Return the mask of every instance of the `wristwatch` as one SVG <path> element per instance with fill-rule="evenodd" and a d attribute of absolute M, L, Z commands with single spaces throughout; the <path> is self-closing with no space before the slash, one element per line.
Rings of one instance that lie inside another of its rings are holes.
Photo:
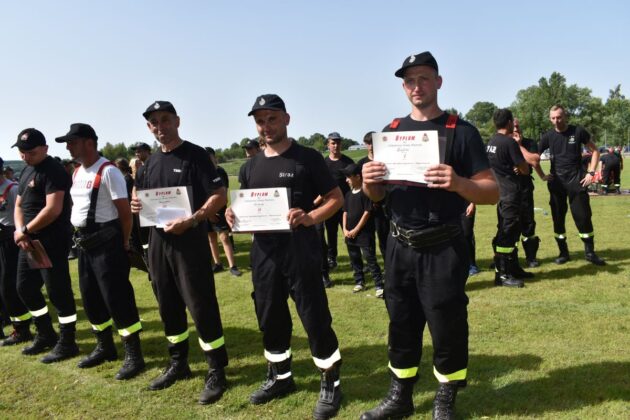
<path fill-rule="evenodd" d="M 586 173 L 590 174 L 588 175 L 594 176 L 595 174 L 595 172 L 594 171 L 590 171 Z"/>
<path fill-rule="evenodd" d="M 21 233 L 25 235 L 27 235 L 29 233 L 28 230 L 27 225 L 23 225 L 21 228 Z"/>

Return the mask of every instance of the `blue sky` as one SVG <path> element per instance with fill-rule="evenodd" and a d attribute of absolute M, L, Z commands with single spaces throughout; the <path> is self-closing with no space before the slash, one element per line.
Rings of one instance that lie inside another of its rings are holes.
<path fill-rule="evenodd" d="M 253 124 L 247 113 L 259 93 L 277 93 L 284 98 L 292 118 L 288 133 L 294 137 L 334 131 L 359 141 L 368 130 L 379 130 L 394 117 L 410 112 L 398 80 L 392 75 L 407 55 L 430 49 L 437 58 L 444 81 L 439 100 L 442 107 L 454 107 L 465 113 L 477 101 L 490 101 L 500 106 L 509 106 L 518 91 L 559 70 L 569 83 L 591 88 L 595 96 L 606 98 L 611 87 L 622 83 L 622 93 L 630 96 L 630 5 L 622 1 L 575 2 L 567 1 L 476 2 L 374 1 L 179 1 L 39 1 L 5 3 L 0 18 L 0 137 L 0 156 L 8 161 L 19 158 L 12 146 L 20 129 L 33 126 L 45 133 L 53 155 L 69 156 L 63 146 L 54 143 L 54 138 L 66 133 L 73 121 L 92 124 L 102 142 L 153 142 L 141 114 L 154 99 L 172 100 L 181 117 L 180 136 L 203 146 L 224 147 L 256 134 Z"/>

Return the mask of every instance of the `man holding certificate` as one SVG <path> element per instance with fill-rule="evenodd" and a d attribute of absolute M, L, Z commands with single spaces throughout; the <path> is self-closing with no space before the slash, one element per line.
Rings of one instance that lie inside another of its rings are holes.
<path fill-rule="evenodd" d="M 251 404 L 262 404 L 295 391 L 295 384 L 291 375 L 291 342 L 292 323 L 287 301 L 289 294 L 294 299 L 299 316 L 307 333 L 314 362 L 321 372 L 321 393 L 313 414 L 316 419 L 326 419 L 334 416 L 339 409 L 341 398 L 339 383 L 339 370 L 341 359 L 336 335 L 332 328 L 332 319 L 320 273 L 321 256 L 318 236 L 314 226 L 334 214 L 343 204 L 342 193 L 329 173 L 323 158 L 316 150 L 303 147 L 287 137 L 287 129 L 290 117 L 281 98 L 272 94 L 258 96 L 249 115 L 253 115 L 260 137 L 265 140 L 266 148 L 246 162 L 241 187 L 242 199 L 227 210 L 226 217 L 231 226 L 238 224 L 243 215 L 257 227 L 251 250 L 252 274 L 256 315 L 263 335 L 264 355 L 268 362 L 267 378 L 261 387 L 250 396 Z M 283 221 L 270 216 L 268 226 L 261 226 L 252 215 L 257 213 L 256 206 L 266 205 L 268 214 L 276 214 L 282 199 L 286 200 Z M 254 196 L 263 199 L 277 195 L 276 200 L 254 200 L 251 194 L 264 194 L 269 192 L 261 189 L 269 189 L 270 195 Z M 313 202 L 318 195 L 323 196 L 323 204 L 314 209 Z"/>
<path fill-rule="evenodd" d="M 149 385 L 149 389 L 156 390 L 167 388 L 177 381 L 192 376 L 187 360 L 189 348 L 186 309 L 191 313 L 199 336 L 199 344 L 204 351 L 209 368 L 204 389 L 199 399 L 200 404 L 212 403 L 221 398 L 227 386 L 224 369 L 229 364 L 210 262 L 211 256 L 208 242 L 206 221 L 209 215 L 214 214 L 226 204 L 226 192 L 214 168 L 209 162 L 204 149 L 180 138 L 178 131 L 180 120 L 173 105 L 165 101 L 156 101 L 143 113 L 150 131 L 160 144 L 160 148 L 149 158 L 137 178 L 132 201 L 132 212 L 140 214 L 140 220 L 152 225 L 149 235 L 148 261 L 149 271 L 169 345 L 170 362 L 165 371 Z M 149 215 L 142 212 L 149 209 Z"/>
<path fill-rule="evenodd" d="M 412 396 L 421 356 L 424 325 L 429 324 L 434 346 L 434 373 L 440 383 L 433 403 L 433 418 L 452 419 L 457 389 L 465 385 L 468 359 L 468 329 L 465 288 L 469 264 L 468 249 L 459 223 L 468 202 L 491 204 L 498 200 L 498 190 L 478 131 L 470 124 L 442 111 L 437 102 L 437 92 L 443 83 L 435 59 L 429 51 L 407 57 L 395 75 L 403 79 L 402 87 L 411 105 L 411 115 L 395 120 L 374 136 L 374 160 L 363 165 L 363 189 L 375 203 L 383 199 L 391 220 L 392 234 L 387 243 L 385 298 L 390 319 L 388 348 L 391 385 L 387 397 L 375 408 L 363 414 L 361 419 L 380 419 L 413 415 L 414 411 Z"/>

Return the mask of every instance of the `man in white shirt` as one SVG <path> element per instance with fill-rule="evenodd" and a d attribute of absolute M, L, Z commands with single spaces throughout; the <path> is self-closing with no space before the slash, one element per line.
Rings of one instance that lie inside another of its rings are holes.
<path fill-rule="evenodd" d="M 142 329 L 135 301 L 134 291 L 129 279 L 129 262 L 127 254 L 132 221 L 125 180 L 121 172 L 110 162 L 97 153 L 97 136 L 92 127 L 86 124 L 78 123 L 71 125 L 70 131 L 64 136 L 56 138 L 56 142 L 65 144 L 73 159 L 82 164 L 75 172 L 70 192 L 73 202 L 71 221 L 75 229 L 75 241 L 78 249 L 79 283 L 85 311 L 97 338 L 97 345 L 91 353 L 79 362 L 78 367 L 85 368 L 96 366 L 118 358 L 112 335 L 112 324 L 116 326 L 125 346 L 125 359 L 122 367 L 116 375 L 119 380 L 130 379 L 142 371 L 145 365 L 140 346 L 139 333 Z"/>

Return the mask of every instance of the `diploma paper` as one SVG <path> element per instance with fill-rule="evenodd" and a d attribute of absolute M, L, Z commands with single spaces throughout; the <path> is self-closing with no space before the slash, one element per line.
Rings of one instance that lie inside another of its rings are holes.
<path fill-rule="evenodd" d="M 407 131 L 372 133 L 374 160 L 386 164 L 387 172 L 384 178 L 384 182 L 395 183 L 426 184 L 424 173 L 428 167 L 440 163 L 440 153 L 438 135 L 436 130 L 429 131 Z"/>
<path fill-rule="evenodd" d="M 143 205 L 139 215 L 140 223 L 141 227 L 150 226 L 155 226 L 162 229 L 166 223 L 181 217 L 190 217 L 192 214 L 188 191 L 187 187 L 184 186 L 180 187 L 173 187 L 141 190 L 137 191 L 137 196 Z"/>
<path fill-rule="evenodd" d="M 231 204 L 231 208 L 234 214 L 234 225 L 232 228 L 233 232 L 239 233 L 254 232 L 287 232 L 291 230 L 287 218 L 289 210 L 288 192 L 287 188 L 264 188 L 262 189 L 250 189 L 234 190 L 230 191 Z"/>

